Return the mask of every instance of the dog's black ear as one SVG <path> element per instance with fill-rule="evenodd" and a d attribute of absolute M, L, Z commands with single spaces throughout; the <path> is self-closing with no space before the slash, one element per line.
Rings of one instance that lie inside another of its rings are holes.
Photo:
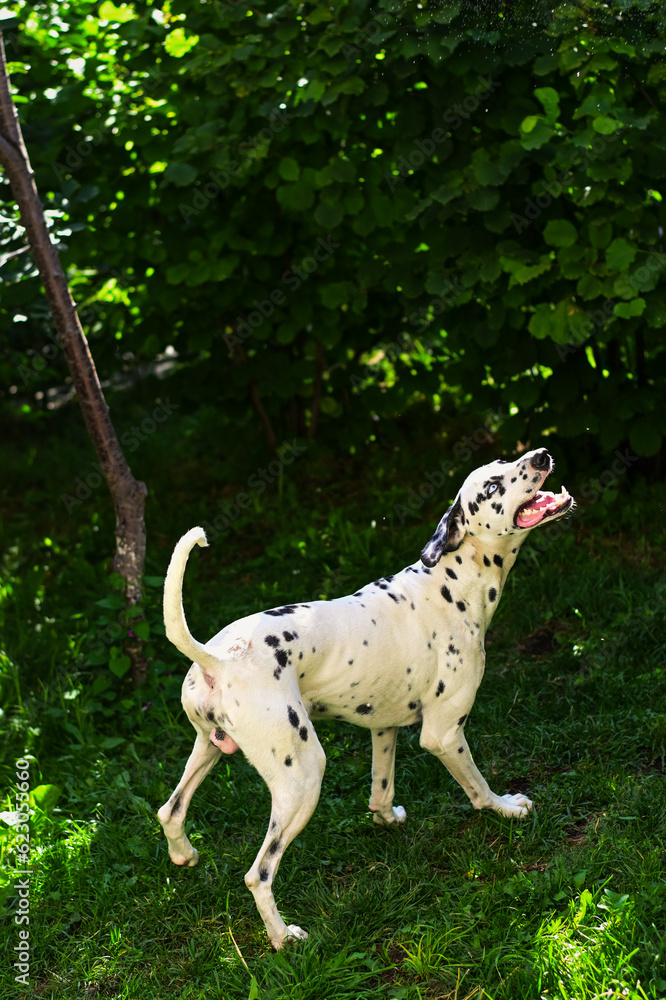
<path fill-rule="evenodd" d="M 421 560 L 430 569 L 436 565 L 444 553 L 455 551 L 460 547 L 466 533 L 465 518 L 460 497 L 460 494 L 453 504 L 441 519 L 435 532 L 421 552 Z"/>

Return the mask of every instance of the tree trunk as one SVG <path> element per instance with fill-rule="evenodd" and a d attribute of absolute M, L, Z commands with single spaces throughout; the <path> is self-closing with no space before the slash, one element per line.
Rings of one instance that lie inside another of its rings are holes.
<path fill-rule="evenodd" d="M 144 509 L 147 492 L 145 484 L 134 479 L 121 449 L 99 381 L 91 354 L 56 250 L 49 236 L 42 207 L 11 95 L 2 34 L 0 29 L 0 162 L 8 175 L 31 250 L 40 275 L 62 348 L 70 370 L 88 432 L 95 448 L 112 496 L 116 517 L 116 547 L 111 569 L 125 578 L 127 604 L 132 607 L 141 601 L 141 584 L 145 555 Z M 146 680 L 147 666 L 141 655 L 140 645 L 134 640 L 126 647 L 132 661 L 132 680 L 136 687 Z"/>

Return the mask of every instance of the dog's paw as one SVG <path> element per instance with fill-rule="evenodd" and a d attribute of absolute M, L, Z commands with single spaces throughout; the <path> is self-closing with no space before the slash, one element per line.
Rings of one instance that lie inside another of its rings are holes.
<path fill-rule="evenodd" d="M 373 813 L 373 822 L 382 826 L 386 825 L 401 824 L 405 822 L 407 817 L 405 809 L 401 806 L 392 807 L 388 815 L 384 815 L 378 812 Z"/>
<path fill-rule="evenodd" d="M 170 854 L 171 860 L 174 864 L 180 867 L 193 867 L 197 865 L 199 858 L 198 851 L 192 847 L 191 849 L 192 853 L 187 855 L 182 854 Z"/>
<path fill-rule="evenodd" d="M 498 803 L 495 810 L 507 817 L 522 818 L 526 818 L 533 807 L 532 801 L 523 794 L 506 794 L 498 797 Z"/>
<path fill-rule="evenodd" d="M 298 940 L 307 940 L 309 936 L 307 932 L 295 925 L 288 925 L 286 928 L 286 937 L 282 939 L 272 939 L 272 943 L 276 950 L 282 949 L 287 943 Z"/>

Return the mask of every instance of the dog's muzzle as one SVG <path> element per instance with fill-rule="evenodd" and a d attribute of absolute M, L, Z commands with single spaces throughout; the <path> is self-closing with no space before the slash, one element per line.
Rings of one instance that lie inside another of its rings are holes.
<path fill-rule="evenodd" d="M 555 494 L 549 491 L 538 490 L 525 502 L 517 509 L 514 521 L 515 526 L 524 529 L 533 528 L 547 518 L 562 515 L 573 505 L 573 499 L 563 485 L 560 494 Z M 553 466 L 552 458 L 546 449 L 540 449 L 531 456 L 530 464 L 535 471 L 543 474 L 543 483 L 552 470 Z"/>

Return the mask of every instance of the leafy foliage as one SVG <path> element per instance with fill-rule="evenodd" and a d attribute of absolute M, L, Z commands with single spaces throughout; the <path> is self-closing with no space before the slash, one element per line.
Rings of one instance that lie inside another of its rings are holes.
<path fill-rule="evenodd" d="M 666 13 L 657 3 L 547 5 L 489 2 L 474 10 L 453 0 L 416 6 L 391 0 L 323 3 L 242 4 L 180 0 L 115 5 L 65 2 L 15 6 L 25 23 L 12 57 L 21 112 L 40 190 L 45 196 L 100 368 L 109 372 L 159 358 L 169 345 L 218 374 L 200 392 L 235 413 L 259 398 L 276 435 L 320 431 L 347 449 L 366 439 L 368 414 L 384 418 L 421 404 L 448 417 L 461 410 L 507 412 L 499 433 L 508 444 L 556 431 L 584 458 L 589 437 L 605 452 L 628 440 L 641 456 L 656 453 L 666 430 L 663 335 L 666 313 L 661 182 L 665 175 L 663 47 Z M 49 331 L 33 278 L 15 283 L 3 300 L 2 318 L 11 332 L 4 367 L 20 364 L 31 390 L 52 384 L 62 362 L 43 358 Z M 31 273 L 24 254 L 4 265 L 10 279 Z M 8 203 L 10 250 L 21 241 Z"/>

